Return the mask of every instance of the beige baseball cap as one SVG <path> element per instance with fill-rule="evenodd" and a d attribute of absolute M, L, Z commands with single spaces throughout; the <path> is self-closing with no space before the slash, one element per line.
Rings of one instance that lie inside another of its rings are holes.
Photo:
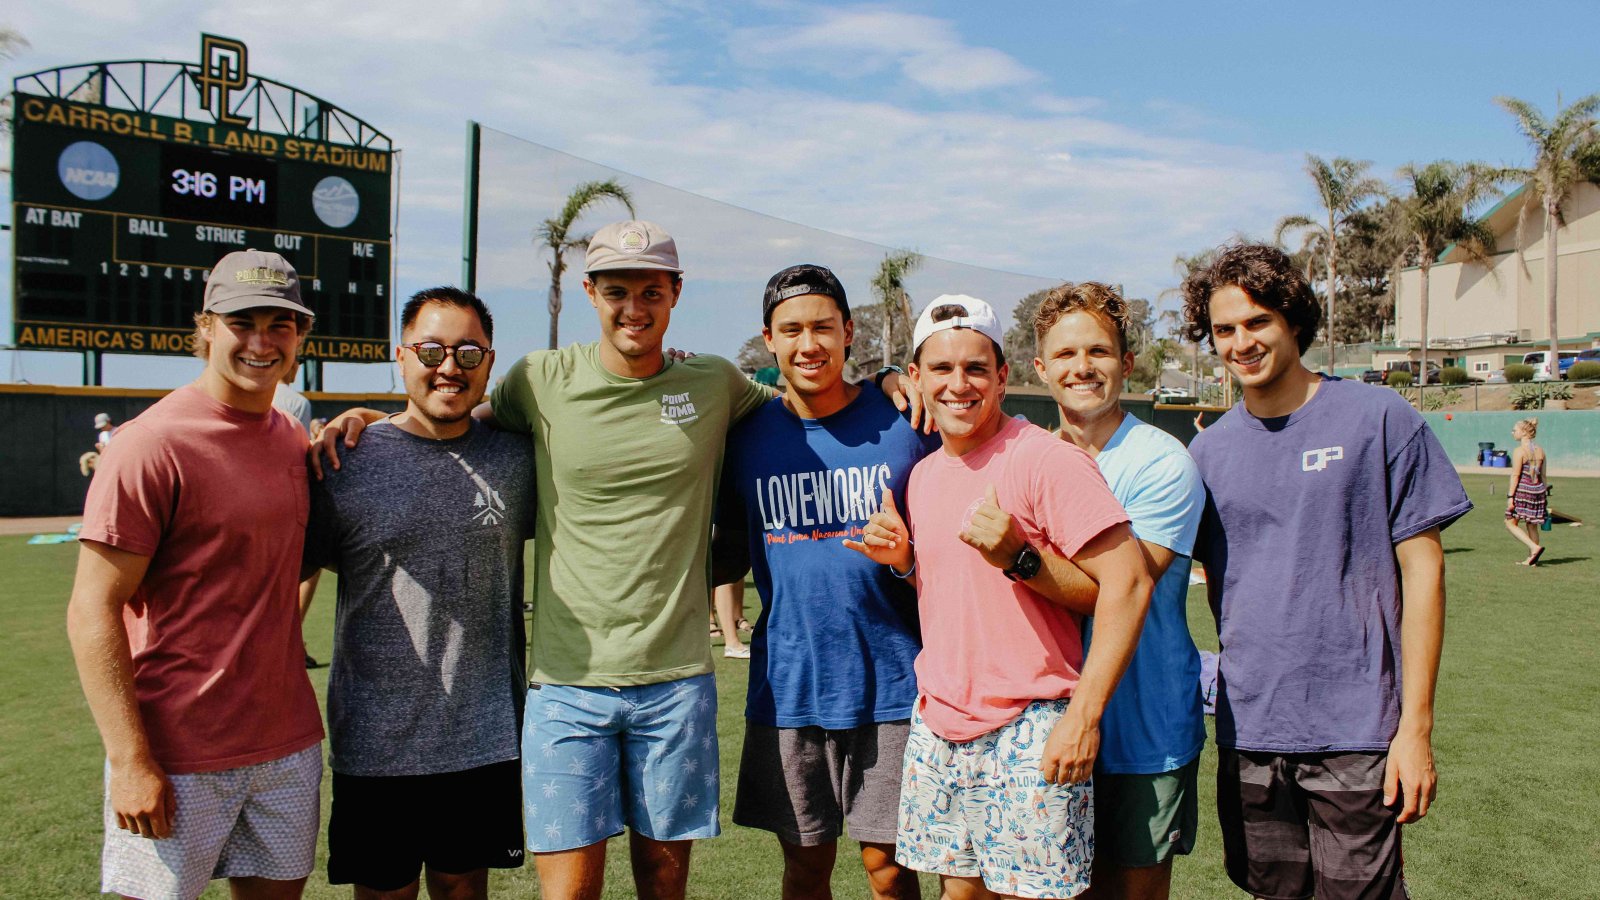
<path fill-rule="evenodd" d="M 224 314 L 257 307 L 282 307 L 310 316 L 316 315 L 302 302 L 299 281 L 295 268 L 279 253 L 248 249 L 227 254 L 213 266 L 204 291 L 203 311 Z"/>
<path fill-rule="evenodd" d="M 674 239 L 659 225 L 646 221 L 631 220 L 603 226 L 589 242 L 585 260 L 584 273 L 619 270 L 655 270 L 682 273 Z"/>
<path fill-rule="evenodd" d="M 975 330 L 989 338 L 999 345 L 1004 346 L 1004 335 L 995 312 L 989 304 L 978 298 L 958 294 L 937 296 L 921 312 L 913 330 L 913 355 L 928 337 L 940 331 L 957 328 L 965 328 Z M 932 318 L 934 311 L 944 306 L 956 306 L 964 310 L 964 314 L 936 321 Z"/>

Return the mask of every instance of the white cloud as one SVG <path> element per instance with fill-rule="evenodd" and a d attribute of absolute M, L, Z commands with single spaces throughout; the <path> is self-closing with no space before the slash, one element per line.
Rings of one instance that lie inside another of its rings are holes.
<path fill-rule="evenodd" d="M 99 59 L 138 57 L 193 59 L 202 29 L 245 39 L 254 71 L 329 98 L 386 131 L 403 150 L 399 291 L 456 279 L 460 266 L 464 119 L 473 118 L 506 132 L 721 201 L 861 239 L 997 269 L 1126 283 L 1130 293 L 1150 297 L 1171 284 L 1171 259 L 1223 240 L 1237 230 L 1261 233 L 1285 210 L 1303 205 L 1301 159 L 1191 136 L 1208 131 L 1132 127 L 1099 99 L 1053 95 L 1045 78 L 999 50 L 971 45 L 946 20 L 881 10 L 773 13 L 798 17 L 793 24 L 738 30 L 676 7 L 629 3 L 481 2 L 449 7 L 421 0 L 349 9 L 301 0 L 222 13 L 198 0 L 171 2 L 111 29 L 86 26 L 108 7 L 85 0 L 26 6 L 17 24 L 33 46 L 6 74 Z M 526 346 L 542 341 L 545 269 L 531 246 L 531 226 L 588 165 L 542 153 L 538 165 L 498 173 L 506 230 L 481 235 L 486 267 L 522 272 L 516 310 L 502 315 L 502 327 Z M 771 82 L 774 64 L 847 74 L 893 73 L 934 92 L 1020 87 L 1019 103 L 951 109 L 902 96 L 839 96 L 830 80 Z M 730 308 L 691 321 L 706 334 L 702 349 L 731 353 L 751 331 L 742 310 Z M 854 267 L 873 250 L 794 231 L 763 235 L 778 266 L 799 246 L 830 248 Z M 707 240 L 738 242 L 738 230 L 717 225 L 726 209 L 693 200 L 654 213 L 664 220 L 712 217 Z M 718 247 L 684 246 L 705 278 L 721 272 Z M 567 316 L 586 317 L 586 304 L 569 294 Z M 690 78 L 706 60 L 718 60 L 715 77 Z M 578 339 L 582 326 L 563 317 L 563 333 Z"/>
<path fill-rule="evenodd" d="M 940 93 L 962 93 L 1021 85 L 1038 79 L 1038 75 L 1001 50 L 968 45 L 949 22 L 926 16 L 876 9 L 846 9 L 823 11 L 812 22 L 798 26 L 781 25 L 744 29 L 732 35 L 732 51 L 739 62 L 752 68 L 779 67 L 815 70 L 841 76 L 858 76 L 895 68 L 910 82 Z"/>

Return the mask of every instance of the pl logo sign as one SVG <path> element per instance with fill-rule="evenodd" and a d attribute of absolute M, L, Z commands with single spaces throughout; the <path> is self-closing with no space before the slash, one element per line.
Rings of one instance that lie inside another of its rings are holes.
<path fill-rule="evenodd" d="M 233 115 L 231 111 L 230 92 L 244 89 L 247 83 L 247 49 L 243 41 L 202 33 L 200 73 L 194 76 L 200 95 L 200 107 L 213 113 L 220 124 L 248 126 L 250 119 Z"/>

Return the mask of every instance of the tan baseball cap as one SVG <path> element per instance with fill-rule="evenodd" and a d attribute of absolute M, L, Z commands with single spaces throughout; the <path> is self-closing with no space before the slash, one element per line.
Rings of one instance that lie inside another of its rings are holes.
<path fill-rule="evenodd" d="M 584 273 L 619 270 L 655 270 L 682 273 L 674 239 L 660 226 L 652 222 L 631 220 L 605 226 L 595 233 L 588 246 L 585 261 Z"/>
<path fill-rule="evenodd" d="M 227 254 L 213 266 L 204 291 L 203 311 L 224 314 L 257 307 L 282 307 L 310 316 L 316 315 L 302 302 L 299 281 L 295 268 L 279 253 L 248 249 Z"/>

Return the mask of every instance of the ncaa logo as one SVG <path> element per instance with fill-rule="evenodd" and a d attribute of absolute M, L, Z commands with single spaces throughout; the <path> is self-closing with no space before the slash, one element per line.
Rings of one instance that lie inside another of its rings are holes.
<path fill-rule="evenodd" d="M 120 168 L 114 156 L 100 144 L 90 141 L 80 141 L 68 145 L 62 152 L 58 160 L 58 175 L 63 185 L 70 193 L 84 200 L 96 201 L 104 199 L 115 191 L 120 182 Z"/>
<path fill-rule="evenodd" d="M 1325 470 L 1328 466 L 1329 462 L 1343 459 L 1344 451 L 1342 446 L 1305 451 L 1302 456 L 1302 471 L 1310 472 Z"/>

